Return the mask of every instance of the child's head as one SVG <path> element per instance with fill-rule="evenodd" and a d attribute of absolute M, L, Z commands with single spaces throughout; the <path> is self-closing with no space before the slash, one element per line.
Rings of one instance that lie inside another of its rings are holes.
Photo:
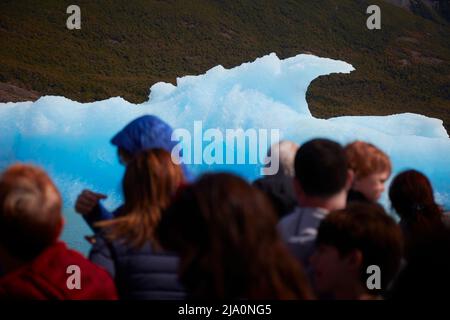
<path fill-rule="evenodd" d="M 333 212 L 326 217 L 319 227 L 317 239 L 317 248 L 312 258 L 312 263 L 317 289 L 320 293 L 333 294 L 339 298 L 348 297 L 357 297 L 363 295 L 376 295 L 384 291 L 398 270 L 402 252 L 402 237 L 400 229 L 393 219 L 389 217 L 381 206 L 374 204 L 357 203 L 349 205 L 346 209 Z M 370 291 L 365 284 L 369 276 L 366 269 L 373 264 L 379 267 L 381 272 L 381 290 Z"/>
<path fill-rule="evenodd" d="M 360 141 L 356 141 L 344 147 L 349 166 L 354 171 L 354 176 L 353 189 L 360 192 L 369 200 L 376 202 L 384 191 L 384 185 L 391 173 L 391 163 L 389 157 L 381 150 L 372 144 Z"/>
<path fill-rule="evenodd" d="M 33 166 L 21 164 L 17 164 L 8 168 L 0 177 L 0 244 L 10 255 L 23 260 L 31 260 L 37 256 L 45 249 L 56 241 L 62 229 L 63 221 L 61 212 L 62 202 L 60 194 L 48 175 L 42 170 Z"/>

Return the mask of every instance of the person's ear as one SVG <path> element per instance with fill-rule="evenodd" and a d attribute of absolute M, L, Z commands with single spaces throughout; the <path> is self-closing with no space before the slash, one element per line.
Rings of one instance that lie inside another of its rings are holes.
<path fill-rule="evenodd" d="M 57 237 L 55 238 L 59 238 L 62 233 L 65 223 L 65 220 L 62 216 L 60 220 L 60 221 L 57 227 L 58 228 Z"/>
<path fill-rule="evenodd" d="M 305 196 L 305 194 L 301 185 L 296 178 L 293 178 L 293 180 L 294 190 L 297 197 L 297 201 L 298 199 L 299 203 L 301 203 Z"/>
<path fill-rule="evenodd" d="M 352 169 L 348 169 L 347 172 L 347 177 L 345 187 L 346 191 L 349 191 L 351 188 L 353 184 L 355 176 L 354 171 Z"/>
<path fill-rule="evenodd" d="M 127 166 L 131 159 L 131 157 L 130 153 L 126 151 L 126 150 L 121 147 L 118 147 L 117 151 L 119 159 L 119 161 L 122 165 Z"/>
<path fill-rule="evenodd" d="M 347 254 L 345 259 L 348 267 L 358 275 L 363 264 L 363 256 L 361 251 L 357 249 L 353 249 Z"/>

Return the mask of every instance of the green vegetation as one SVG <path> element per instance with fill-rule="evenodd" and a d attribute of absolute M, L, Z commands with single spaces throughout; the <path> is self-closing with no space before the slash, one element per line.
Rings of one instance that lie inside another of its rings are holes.
<path fill-rule="evenodd" d="M 382 1 L 350 0 L 263 0 L 255 1 L 199 0 L 188 1 L 180 0 L 150 1 L 140 0 L 120 1 L 2 0 L 0 4 L 0 81 L 12 84 L 44 94 L 62 95 L 78 101 L 91 101 L 119 95 L 132 102 L 142 102 L 148 99 L 149 87 L 160 80 L 175 83 L 177 76 L 202 73 L 217 64 L 232 67 L 272 52 L 283 59 L 304 52 L 346 61 L 354 65 L 357 70 L 349 75 L 332 75 L 315 79 L 308 92 L 308 101 L 314 116 L 329 117 L 343 115 L 381 115 L 405 112 L 413 112 L 443 119 L 449 133 L 450 125 L 450 25 L 443 19 L 429 20 Z M 382 30 L 369 31 L 366 27 L 366 9 L 369 4 L 379 4 L 382 10 Z M 81 7 L 82 30 L 68 31 L 65 26 L 67 6 L 75 3 Z"/>

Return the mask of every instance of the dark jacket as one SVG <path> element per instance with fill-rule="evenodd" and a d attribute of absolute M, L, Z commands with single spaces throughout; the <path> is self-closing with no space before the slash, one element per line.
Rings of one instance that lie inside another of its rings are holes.
<path fill-rule="evenodd" d="M 159 300 L 183 299 L 185 296 L 184 290 L 178 281 L 177 268 L 178 270 L 178 258 L 175 256 L 166 252 L 159 251 L 155 251 L 149 243 L 145 244 L 142 248 L 138 249 L 133 248 L 119 240 L 111 242 L 107 241 L 102 234 L 97 234 L 92 248 L 89 257 L 91 261 L 106 269 L 115 281 L 120 299 Z"/>
<path fill-rule="evenodd" d="M 293 211 L 297 204 L 297 201 L 293 185 L 293 178 L 283 174 L 276 174 L 278 175 L 265 176 L 254 181 L 253 185 L 262 191 L 267 194 L 273 205 L 278 214 L 278 218 L 281 218 Z"/>
<path fill-rule="evenodd" d="M 106 271 L 91 262 L 77 252 L 72 250 L 68 249 L 64 243 L 58 242 L 48 248 L 35 259 L 16 270 L 9 272 L 0 278 L 0 300 L 6 299 L 23 300 L 86 300 L 99 299 L 104 300 L 117 299 L 117 294 L 113 280 Z M 74 276 L 76 271 L 71 273 L 67 273 L 68 267 L 74 265 L 79 267 L 80 283 L 80 289 L 68 287 L 67 282 L 71 283 L 69 277 Z"/>
<path fill-rule="evenodd" d="M 358 202 L 372 204 L 373 202 L 366 198 L 364 194 L 358 191 L 356 191 L 352 189 L 350 189 L 347 196 L 347 203 Z"/>

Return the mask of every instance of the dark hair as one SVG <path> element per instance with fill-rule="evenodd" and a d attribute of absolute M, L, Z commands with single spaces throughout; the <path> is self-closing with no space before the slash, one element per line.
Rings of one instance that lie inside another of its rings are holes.
<path fill-rule="evenodd" d="M 42 169 L 30 165 L 16 164 L 9 167 L 0 177 L 0 242 L 11 255 L 27 261 L 34 259 L 45 249 L 56 242 L 61 231 L 63 218 L 61 213 L 62 203 L 61 195 L 49 177 Z"/>
<path fill-rule="evenodd" d="M 295 158 L 295 175 L 302 188 L 307 195 L 314 196 L 328 197 L 333 195 L 343 189 L 346 183 L 348 166 L 344 150 L 338 143 L 325 139 L 314 139 L 301 146 L 298 151 Z"/>
<path fill-rule="evenodd" d="M 415 170 L 407 170 L 397 175 L 391 183 L 389 191 L 389 196 L 392 206 L 401 219 L 401 223 L 404 231 L 408 255 L 412 252 L 412 248 L 416 245 L 418 241 L 424 241 L 437 231 L 445 228 L 442 218 L 442 211 L 435 201 L 432 187 L 430 182 L 426 176 Z"/>
<path fill-rule="evenodd" d="M 414 170 L 407 170 L 397 175 L 391 183 L 389 191 L 389 197 L 393 207 L 401 219 L 407 221 L 412 221 L 422 223 L 426 223 L 427 220 L 441 220 L 442 216 L 442 212 L 438 204 L 435 203 L 433 189 L 430 182 L 427 177 L 418 171 Z"/>
<path fill-rule="evenodd" d="M 323 244 L 330 245 L 336 248 L 341 255 L 345 255 L 356 249 L 362 253 L 363 259 L 363 264 L 361 270 L 361 280 L 365 282 L 367 278 L 366 270 L 369 265 L 378 265 L 382 273 L 381 280 L 382 286 L 381 291 L 385 290 L 390 282 L 398 271 L 402 254 L 402 238 L 401 231 L 399 227 L 392 218 L 388 216 L 383 208 L 379 204 L 356 203 L 352 203 L 345 209 L 330 213 L 323 221 L 319 227 L 317 239 L 317 244 Z"/>
<path fill-rule="evenodd" d="M 146 242 L 150 241 L 155 245 L 154 231 L 161 218 L 162 211 L 169 206 L 172 197 L 178 188 L 184 181 L 184 177 L 181 167 L 172 162 L 170 153 L 162 149 L 151 149 L 140 153 L 135 156 L 127 166 L 123 181 L 124 204 L 120 216 L 110 220 L 98 222 L 96 226 L 104 229 L 105 236 L 111 241 L 121 239 L 131 246 L 136 247 L 142 247 Z"/>
<path fill-rule="evenodd" d="M 203 176 L 194 184 L 183 188 L 178 194 L 174 202 L 162 219 L 158 229 L 159 239 L 164 248 L 177 252 L 180 256 L 180 279 L 186 288 L 191 298 L 224 299 L 288 299 L 311 298 L 309 286 L 299 263 L 290 255 L 280 239 L 276 229 L 276 216 L 269 201 L 264 194 L 240 178 L 229 174 L 208 174 Z"/>

